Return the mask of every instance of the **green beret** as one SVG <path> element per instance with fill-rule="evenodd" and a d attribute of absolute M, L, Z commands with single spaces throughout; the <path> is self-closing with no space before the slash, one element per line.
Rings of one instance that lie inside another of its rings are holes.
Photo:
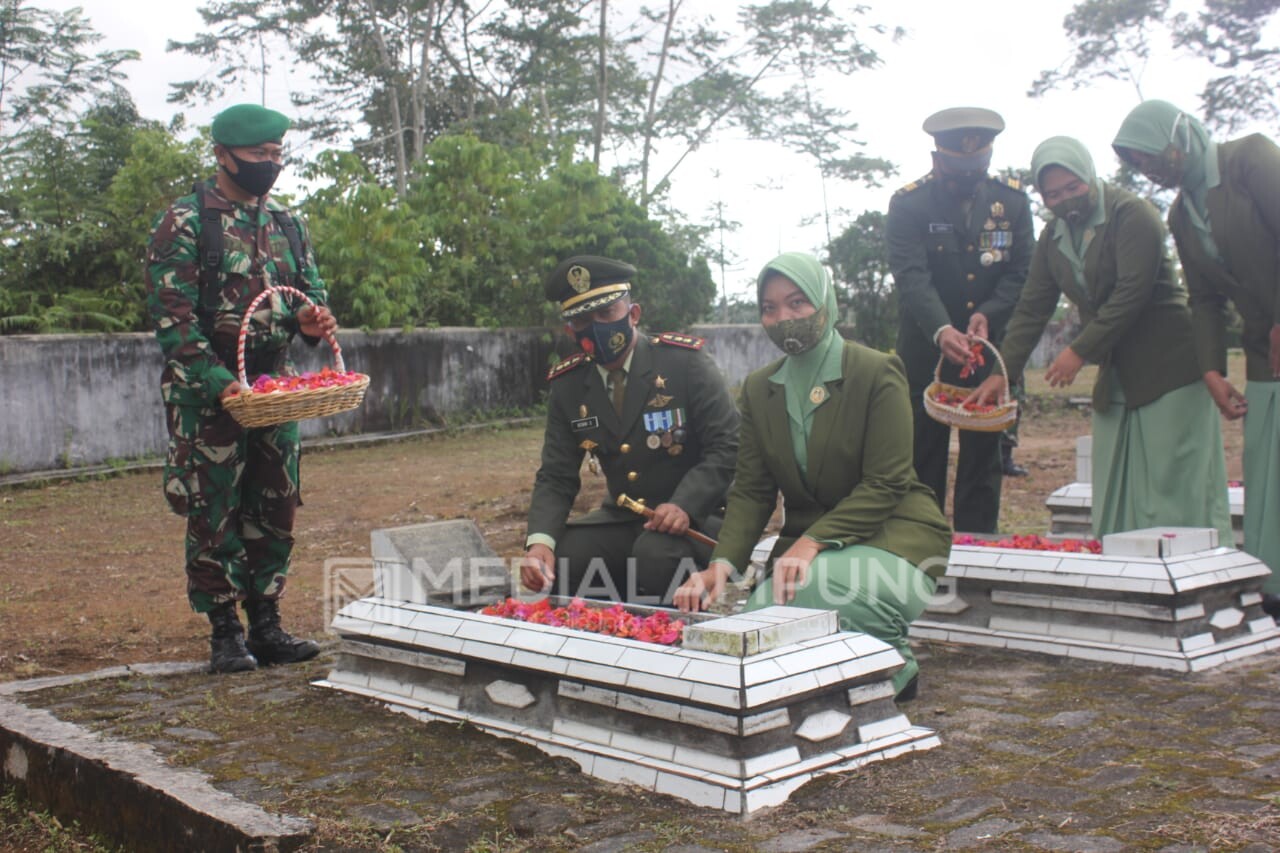
<path fill-rule="evenodd" d="M 568 319 L 592 311 L 616 301 L 629 293 L 630 283 L 636 272 L 636 268 L 627 263 L 597 256 L 581 255 L 563 260 L 544 281 L 547 300 L 559 303 L 563 318 Z"/>
<path fill-rule="evenodd" d="M 280 142 L 290 126 L 290 120 L 281 113 L 256 104 L 238 104 L 222 111 L 213 120 L 211 131 L 213 140 L 225 146 L 236 147 L 256 145 L 266 142 Z"/>

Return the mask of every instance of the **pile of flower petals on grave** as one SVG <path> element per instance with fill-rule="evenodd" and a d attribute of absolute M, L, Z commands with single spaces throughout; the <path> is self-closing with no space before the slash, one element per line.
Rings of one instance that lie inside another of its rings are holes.
<path fill-rule="evenodd" d="M 667 612 L 659 611 L 644 617 L 626 611 L 620 603 L 609 606 L 591 606 L 579 598 L 573 599 L 568 606 L 553 607 L 547 598 L 534 602 L 526 602 L 508 597 L 504 602 L 488 605 L 479 612 L 483 614 L 543 625 L 569 628 L 664 645 L 675 645 L 681 641 L 685 623 L 681 620 L 672 620 Z"/>
<path fill-rule="evenodd" d="M 963 545 L 1004 548 L 1008 549 L 1100 554 L 1102 550 L 1101 542 L 1097 540 L 1064 539 L 1056 541 L 1037 535 L 1014 535 L 995 540 L 980 539 L 971 534 L 953 534 L 953 545 Z"/>
<path fill-rule="evenodd" d="M 353 371 L 337 372 L 327 366 L 316 372 L 305 372 L 299 375 L 290 375 L 275 377 L 264 374 L 257 378 L 251 387 L 252 393 L 266 393 L 296 391 L 347 385 L 352 384 L 364 378 L 364 374 Z"/>

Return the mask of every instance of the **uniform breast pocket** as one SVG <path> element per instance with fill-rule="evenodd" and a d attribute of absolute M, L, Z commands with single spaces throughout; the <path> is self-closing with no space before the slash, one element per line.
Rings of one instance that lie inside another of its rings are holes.
<path fill-rule="evenodd" d="M 957 254 L 960 249 L 960 242 L 957 234 L 952 231 L 947 232 L 929 233 L 926 237 L 926 244 L 931 254 L 944 255 Z"/>

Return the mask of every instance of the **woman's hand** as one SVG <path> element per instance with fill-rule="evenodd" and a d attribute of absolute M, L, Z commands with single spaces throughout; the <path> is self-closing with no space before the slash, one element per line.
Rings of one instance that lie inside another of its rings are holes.
<path fill-rule="evenodd" d="M 1224 417 L 1230 420 L 1236 420 L 1244 416 L 1247 412 L 1247 400 L 1235 387 L 1216 370 L 1205 372 L 1203 379 L 1212 398 Z"/>
<path fill-rule="evenodd" d="M 963 400 L 962 405 L 998 405 L 1006 389 L 1006 380 L 1004 376 L 997 374 L 992 374 L 986 379 Z"/>
<path fill-rule="evenodd" d="M 824 546 L 813 539 L 802 536 L 782 555 L 774 561 L 772 578 L 774 603 L 781 605 L 788 604 L 795 596 L 796 591 L 807 582 L 809 566 Z"/>
<path fill-rule="evenodd" d="M 1084 360 L 1068 346 L 1064 348 L 1058 356 L 1046 371 L 1045 378 L 1052 387 L 1064 387 L 1073 383 L 1079 371 L 1084 364 Z"/>
<path fill-rule="evenodd" d="M 687 581 L 678 588 L 673 597 L 673 604 L 682 612 L 695 612 L 706 609 L 722 595 L 728 579 L 732 571 L 732 566 L 724 562 L 714 562 L 706 569 L 692 574 Z"/>

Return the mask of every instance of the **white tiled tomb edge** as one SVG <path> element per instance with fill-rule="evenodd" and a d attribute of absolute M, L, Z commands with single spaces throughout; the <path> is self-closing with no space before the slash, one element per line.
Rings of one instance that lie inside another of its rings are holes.
<path fill-rule="evenodd" d="M 834 612 L 778 607 L 697 623 L 693 648 L 669 647 L 508 620 L 418 602 L 363 598 L 345 607 L 333 621 L 342 642 L 333 672 L 315 684 L 369 697 L 416 718 L 468 722 L 493 734 L 525 741 L 550 754 L 571 757 L 587 773 L 612 782 L 624 782 L 730 812 L 743 813 L 780 803 L 808 779 L 939 745 L 934 731 L 911 725 L 894 704 L 891 678 L 903 661 L 892 647 L 866 635 L 838 631 Z"/>
<path fill-rule="evenodd" d="M 1261 612 L 1261 581 L 1271 574 L 1267 566 L 1242 551 L 1217 545 L 1216 531 L 1205 528 L 1151 528 L 1105 537 L 1102 554 L 1061 554 L 968 545 L 953 546 L 944 582 L 921 618 L 911 625 L 912 637 L 1024 650 L 1065 657 L 1181 671 L 1198 671 L 1280 647 L 1280 629 Z"/>

